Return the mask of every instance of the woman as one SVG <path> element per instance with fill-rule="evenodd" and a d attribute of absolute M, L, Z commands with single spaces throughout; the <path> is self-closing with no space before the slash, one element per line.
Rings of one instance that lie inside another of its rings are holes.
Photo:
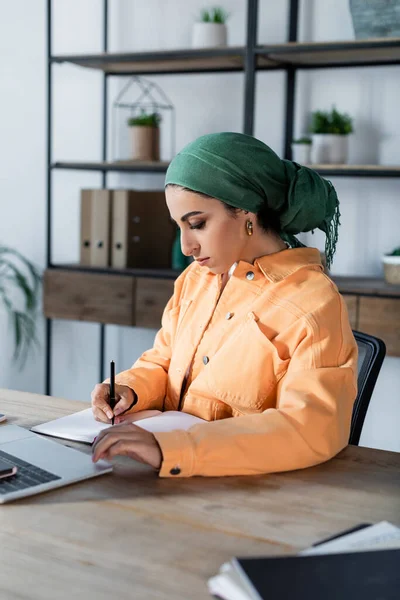
<path fill-rule="evenodd" d="M 339 219 L 338 200 L 333 186 L 309 169 L 279 158 L 270 148 L 253 137 L 235 133 L 220 133 L 203 136 L 184 148 L 171 163 L 166 175 L 166 200 L 172 218 L 180 226 L 182 251 L 195 260 L 176 280 L 174 293 L 167 306 L 153 348 L 142 355 L 132 368 L 116 376 L 118 403 L 113 411 L 120 426 L 104 430 L 94 444 L 93 461 L 123 454 L 158 468 L 160 476 L 235 475 L 284 471 L 308 467 L 328 460 L 347 445 L 356 386 L 357 347 L 350 327 L 346 307 L 334 283 L 324 274 L 318 250 L 302 246 L 293 234 L 318 228 L 325 232 L 327 265 L 331 263 L 336 244 Z M 189 431 L 149 433 L 132 424 L 132 413 L 146 409 L 181 410 L 211 421 L 193 426 Z M 108 423 L 113 415 L 108 403 L 109 385 L 97 385 L 91 395 L 95 418 Z"/>

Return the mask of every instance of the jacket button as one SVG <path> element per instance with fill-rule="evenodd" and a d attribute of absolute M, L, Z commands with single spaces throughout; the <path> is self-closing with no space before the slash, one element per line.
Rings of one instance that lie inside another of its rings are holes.
<path fill-rule="evenodd" d="M 228 320 L 232 318 L 233 314 L 234 313 L 229 312 L 225 315 L 225 319 Z"/>
<path fill-rule="evenodd" d="M 207 365 L 209 361 L 209 357 L 208 356 L 204 356 L 203 359 L 204 366 L 205 365 Z"/>
<path fill-rule="evenodd" d="M 246 278 L 249 280 L 253 280 L 255 276 L 254 273 L 255 272 L 250 271 L 246 273 Z"/>
<path fill-rule="evenodd" d="M 170 472 L 171 475 L 179 475 L 181 473 L 181 469 L 179 467 L 175 467 L 171 469 Z"/>

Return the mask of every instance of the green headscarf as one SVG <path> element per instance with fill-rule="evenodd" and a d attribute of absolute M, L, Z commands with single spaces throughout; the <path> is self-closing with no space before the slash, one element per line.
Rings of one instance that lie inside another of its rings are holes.
<path fill-rule="evenodd" d="M 211 196 L 235 207 L 257 213 L 264 203 L 279 215 L 281 227 L 281 237 L 293 247 L 303 246 L 294 234 L 320 229 L 327 235 L 325 248 L 327 267 L 331 265 L 337 242 L 340 212 L 339 203 L 335 189 L 331 183 L 321 177 L 313 170 L 288 160 L 282 159 L 264 143 L 249 135 L 231 132 L 223 132 L 202 136 L 190 143 L 177 154 L 170 164 L 166 174 L 165 185 L 174 184 Z"/>

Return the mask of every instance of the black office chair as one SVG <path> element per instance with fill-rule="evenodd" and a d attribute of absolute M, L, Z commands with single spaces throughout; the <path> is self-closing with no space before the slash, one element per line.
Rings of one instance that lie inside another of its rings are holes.
<path fill-rule="evenodd" d="M 353 410 L 349 443 L 353 445 L 358 445 L 363 425 L 373 391 L 384 359 L 386 352 L 386 347 L 384 342 L 380 339 L 357 331 L 352 331 L 356 340 L 359 354 L 358 359 L 358 391 Z"/>

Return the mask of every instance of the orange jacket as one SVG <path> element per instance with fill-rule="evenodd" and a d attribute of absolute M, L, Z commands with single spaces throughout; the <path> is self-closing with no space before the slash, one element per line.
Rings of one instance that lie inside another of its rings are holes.
<path fill-rule="evenodd" d="M 153 348 L 142 355 L 130 369 L 119 374 L 115 381 L 133 388 L 139 397 L 133 411 L 148 409 L 182 410 L 212 422 L 194 425 L 189 431 L 155 433 L 163 455 L 160 476 L 213 476 L 251 474 L 284 471 L 308 467 L 330 459 L 348 444 L 353 403 L 356 396 L 357 348 L 350 326 L 346 307 L 334 283 L 324 274 L 318 250 L 310 248 L 287 249 L 258 259 L 252 264 L 240 261 L 220 296 L 221 277 L 193 263 L 176 279 L 174 293 L 165 309 L 160 330 L 157 334 Z M 180 401 L 182 385 L 187 373 L 188 379 Z"/>

